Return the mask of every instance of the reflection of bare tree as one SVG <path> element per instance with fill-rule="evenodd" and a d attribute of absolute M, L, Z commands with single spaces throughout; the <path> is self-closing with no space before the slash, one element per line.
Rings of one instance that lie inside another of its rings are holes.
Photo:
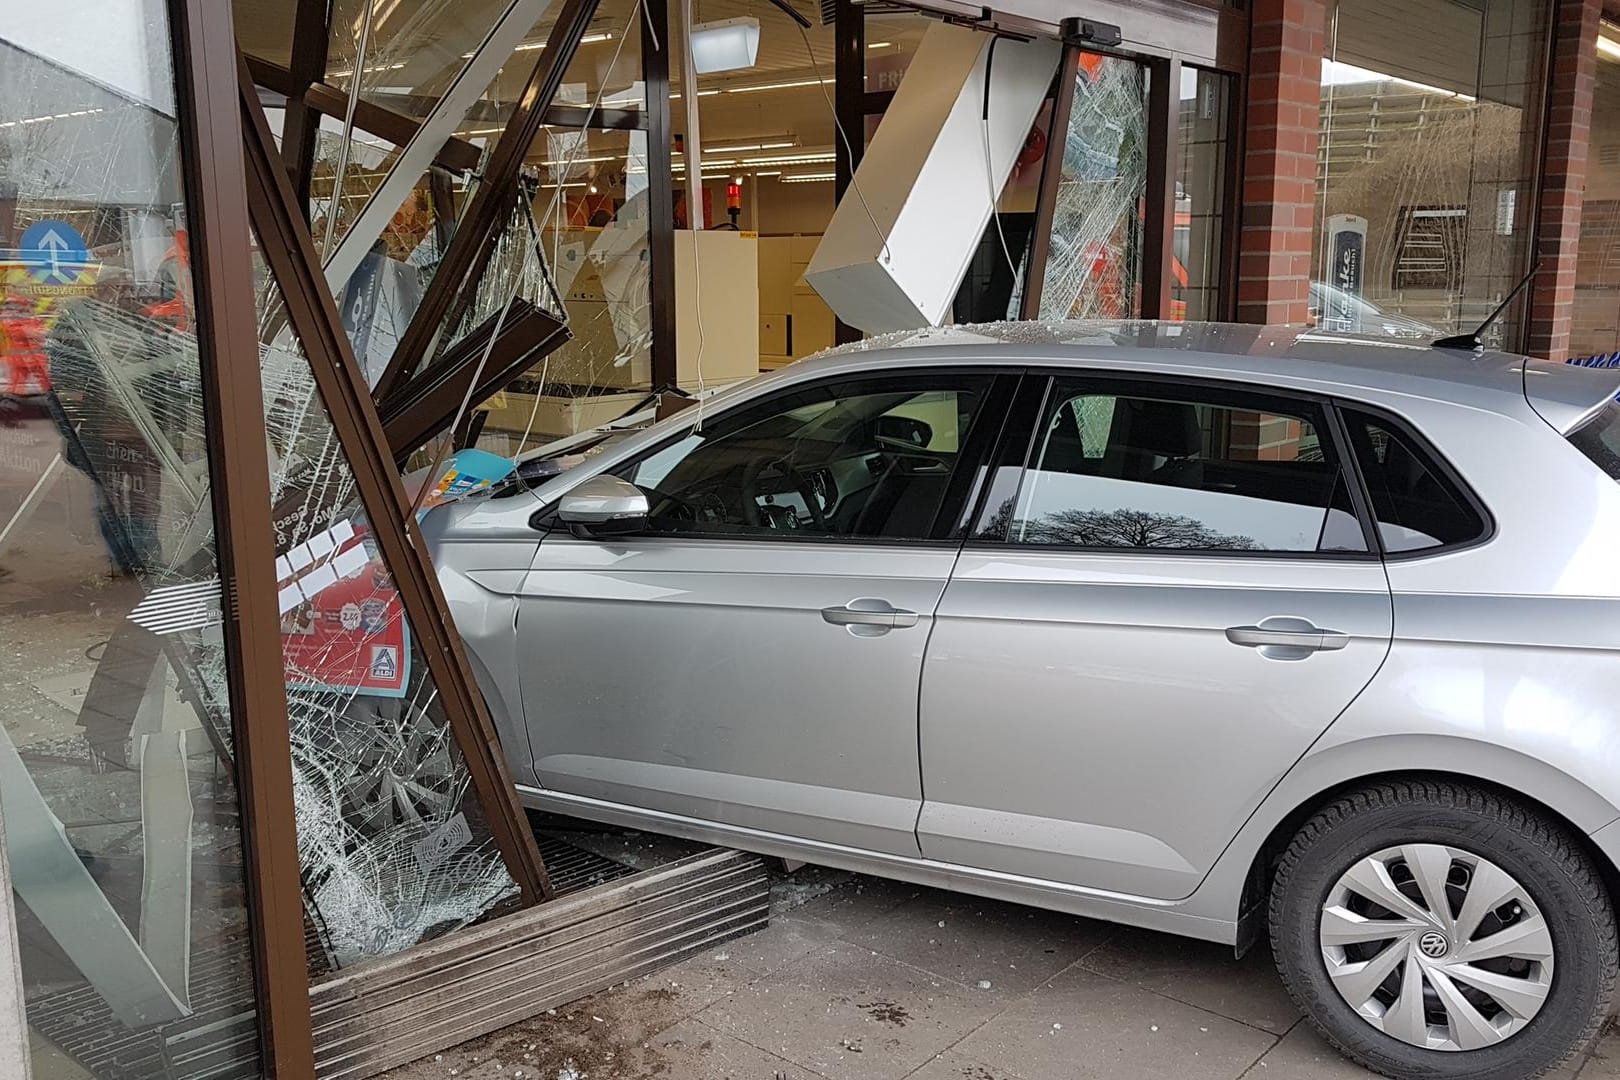
<path fill-rule="evenodd" d="M 1015 535 L 1027 542 L 1099 547 L 1236 550 L 1254 550 L 1260 547 L 1252 537 L 1217 532 L 1196 519 L 1182 515 L 1120 508 L 1113 510 L 1067 510 L 1054 512 L 1033 520 L 1016 522 Z"/>

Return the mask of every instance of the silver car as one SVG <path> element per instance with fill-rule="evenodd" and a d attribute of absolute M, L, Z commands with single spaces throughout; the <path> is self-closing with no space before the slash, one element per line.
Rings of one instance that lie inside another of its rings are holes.
<path fill-rule="evenodd" d="M 1298 1006 L 1351 1058 L 1392 1076 L 1524 1079 L 1554 1068 L 1587 1043 L 1611 1009 L 1617 964 L 1613 900 L 1620 836 L 1620 372 L 1254 326 L 1025 325 L 923 332 L 802 361 L 643 431 L 556 478 L 437 509 L 423 525 L 524 799 L 532 807 L 1248 947 L 1265 935 Z"/>

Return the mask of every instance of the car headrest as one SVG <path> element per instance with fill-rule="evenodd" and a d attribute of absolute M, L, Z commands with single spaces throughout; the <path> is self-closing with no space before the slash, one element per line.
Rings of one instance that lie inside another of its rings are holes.
<path fill-rule="evenodd" d="M 1128 438 L 1131 449 L 1173 458 L 1195 456 L 1202 450 L 1202 434 L 1193 404 L 1128 398 L 1124 403 L 1129 410 L 1130 420 Z"/>

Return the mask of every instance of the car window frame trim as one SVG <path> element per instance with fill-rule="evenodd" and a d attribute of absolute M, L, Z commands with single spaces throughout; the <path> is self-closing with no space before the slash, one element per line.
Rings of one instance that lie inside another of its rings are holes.
<path fill-rule="evenodd" d="M 1336 453 L 1366 543 L 1370 529 L 1376 534 L 1376 523 L 1367 515 L 1371 504 L 1360 505 L 1357 488 L 1365 489 L 1349 445 L 1333 420 L 1334 396 L 1281 387 L 1196 376 L 1173 380 L 1162 373 L 1086 367 L 1080 368 L 1043 365 L 1026 369 L 1028 373 L 1045 373 L 1047 382 L 1040 389 L 1040 404 L 1031 426 L 1015 500 L 1021 495 L 1031 464 L 1040 427 L 1058 379 L 1076 377 L 1118 384 L 1148 384 L 1174 388 L 1200 388 L 1229 393 L 1253 393 L 1285 402 L 1305 402 L 1321 407 L 1327 420 L 1322 431 Z M 1188 558 L 1226 558 L 1324 561 L 1346 563 L 1383 563 L 1382 546 L 1371 542 L 1367 551 L 1297 551 L 1091 546 L 1072 544 L 1046 544 L 1011 541 L 1010 535 L 988 540 L 971 533 L 964 543 L 964 550 L 1012 551 L 1030 553 L 1144 556 Z M 1032 394 L 1034 387 L 1027 378 L 1022 390 Z M 982 518 L 976 515 L 975 526 Z"/>

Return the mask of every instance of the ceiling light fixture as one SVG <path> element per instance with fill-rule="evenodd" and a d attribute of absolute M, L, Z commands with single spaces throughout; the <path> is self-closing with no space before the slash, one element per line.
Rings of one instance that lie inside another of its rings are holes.
<path fill-rule="evenodd" d="M 610 31 L 586 33 L 580 40 L 580 44 L 590 44 L 614 40 L 615 34 Z M 515 46 L 513 52 L 535 51 L 544 49 L 548 46 L 546 40 L 538 41 L 524 41 Z M 469 59 L 477 54 L 473 50 L 462 54 L 463 59 Z"/>
<path fill-rule="evenodd" d="M 806 174 L 784 175 L 779 180 L 784 183 L 802 183 L 834 181 L 835 177 L 834 173 L 817 173 L 815 174 Z"/>
<path fill-rule="evenodd" d="M 106 110 L 99 108 L 93 108 L 16 120 L 0 123 L 0 128 L 8 128 L 35 124 L 55 120 L 99 114 Z"/>
<path fill-rule="evenodd" d="M 792 139 L 785 140 L 711 146 L 702 146 L 703 154 L 734 152 L 748 152 L 792 148 L 798 145 L 797 141 Z"/>
<path fill-rule="evenodd" d="M 795 154 L 781 154 L 742 158 L 741 165 L 786 165 L 831 163 L 836 160 L 836 153 L 832 151 Z"/>
<path fill-rule="evenodd" d="M 1620 60 L 1620 42 L 1600 34 L 1597 39 L 1597 49 L 1609 59 Z"/>
<path fill-rule="evenodd" d="M 725 93 L 745 93 L 778 90 L 814 86 L 832 83 L 833 79 L 810 79 L 784 82 L 723 88 Z"/>
<path fill-rule="evenodd" d="M 373 73 L 403 69 L 407 66 L 406 62 L 402 61 L 388 64 L 368 65 L 361 70 L 366 73 Z M 328 78 L 334 79 L 351 77 L 355 74 L 352 67 L 348 69 L 328 72 Z"/>
<path fill-rule="evenodd" d="M 689 41 L 694 70 L 701 75 L 752 67 L 756 62 L 760 38 L 760 24 L 758 19 L 751 16 L 744 16 L 691 26 Z"/>
<path fill-rule="evenodd" d="M 603 155 L 601 156 L 590 156 L 549 160 L 541 160 L 540 165 L 550 168 L 561 166 L 566 166 L 606 162 L 620 160 L 619 155 Z"/>

